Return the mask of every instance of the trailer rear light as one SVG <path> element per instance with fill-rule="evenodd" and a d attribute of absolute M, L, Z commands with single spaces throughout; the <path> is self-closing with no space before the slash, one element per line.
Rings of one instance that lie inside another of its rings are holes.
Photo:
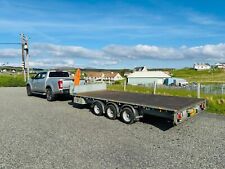
<path fill-rule="evenodd" d="M 183 113 L 179 112 L 177 114 L 177 119 L 180 120 L 182 119 L 182 114 Z"/>
<path fill-rule="evenodd" d="M 64 81 L 60 80 L 58 82 L 58 87 L 59 89 L 63 89 L 63 82 Z"/>
<path fill-rule="evenodd" d="M 200 109 L 203 110 L 205 110 L 205 106 L 206 107 L 204 103 L 201 103 L 200 105 Z"/>

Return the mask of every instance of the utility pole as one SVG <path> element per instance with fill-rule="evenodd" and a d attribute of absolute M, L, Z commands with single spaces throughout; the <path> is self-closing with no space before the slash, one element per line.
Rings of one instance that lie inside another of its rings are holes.
<path fill-rule="evenodd" d="M 24 34 L 20 34 L 21 38 L 22 52 L 22 66 L 24 77 L 24 81 L 26 82 L 29 78 L 29 54 L 28 43 L 28 39 Z"/>
<path fill-rule="evenodd" d="M 26 76 L 25 63 L 25 59 L 24 46 L 24 35 L 22 34 L 20 34 L 21 38 L 21 43 L 22 47 L 21 45 L 22 49 L 22 66 L 24 78 L 25 83 L 26 81 Z"/>

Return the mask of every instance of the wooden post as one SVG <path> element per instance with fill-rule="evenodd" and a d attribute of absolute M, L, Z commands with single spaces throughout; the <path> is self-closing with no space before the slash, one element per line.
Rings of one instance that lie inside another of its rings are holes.
<path fill-rule="evenodd" d="M 156 86 L 156 81 L 154 81 L 154 88 L 153 93 L 155 96 L 156 92 L 156 88 L 157 84 Z"/>
<path fill-rule="evenodd" d="M 126 87 L 127 83 L 126 85 L 127 81 L 126 83 L 126 77 L 124 80 L 124 91 L 126 91 Z"/>
<path fill-rule="evenodd" d="M 222 95 L 224 94 L 224 85 L 223 83 L 221 91 Z"/>
<path fill-rule="evenodd" d="M 198 83 L 197 90 L 197 98 L 200 98 L 200 91 L 201 87 L 200 83 Z"/>

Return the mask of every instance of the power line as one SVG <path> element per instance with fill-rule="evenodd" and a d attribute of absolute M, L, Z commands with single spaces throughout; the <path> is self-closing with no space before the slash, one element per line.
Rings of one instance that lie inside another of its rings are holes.
<path fill-rule="evenodd" d="M 3 43 L 5 42 L 1 43 L 0 41 L 0 45 L 11 45 L 16 44 L 20 45 L 22 43 Z"/>

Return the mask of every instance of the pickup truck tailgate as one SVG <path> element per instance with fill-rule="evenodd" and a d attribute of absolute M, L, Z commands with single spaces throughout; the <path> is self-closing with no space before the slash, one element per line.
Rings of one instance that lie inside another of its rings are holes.
<path fill-rule="evenodd" d="M 63 89 L 70 89 L 70 86 L 73 81 L 71 80 L 73 79 L 63 79 Z"/>

